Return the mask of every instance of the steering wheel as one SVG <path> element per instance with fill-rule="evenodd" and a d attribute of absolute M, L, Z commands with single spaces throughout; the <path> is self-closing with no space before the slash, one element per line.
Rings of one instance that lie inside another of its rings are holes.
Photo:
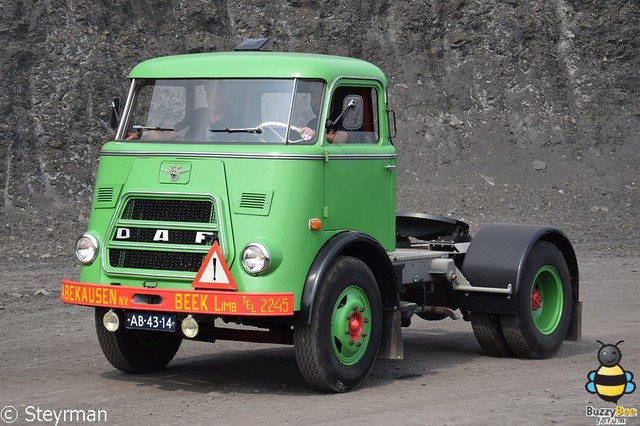
<path fill-rule="evenodd" d="M 274 129 L 278 128 L 282 128 L 286 129 L 288 126 L 292 130 L 298 133 L 301 133 L 301 128 L 292 125 L 288 125 L 287 123 L 272 121 L 269 121 L 261 123 L 256 127 L 259 128 L 264 132 L 265 128 L 271 130 L 278 138 L 281 142 L 285 142 L 284 136 L 279 133 Z M 300 142 L 304 139 L 300 139 L 298 140 L 290 140 L 289 142 L 295 143 L 296 142 Z M 261 134 L 260 139 L 264 142 L 268 142 Z"/>

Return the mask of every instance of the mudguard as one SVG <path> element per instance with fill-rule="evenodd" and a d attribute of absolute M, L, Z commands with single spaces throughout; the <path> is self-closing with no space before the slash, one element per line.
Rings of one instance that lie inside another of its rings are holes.
<path fill-rule="evenodd" d="M 577 325 L 580 308 L 578 267 L 575 252 L 569 240 L 564 233 L 555 227 L 545 226 L 502 224 L 491 224 L 482 228 L 472 240 L 463 262 L 462 273 L 472 286 L 505 289 L 511 284 L 512 291 L 511 295 L 475 292 L 459 293 L 459 302 L 462 310 L 474 312 L 513 314 L 517 313 L 516 295 L 521 287 L 521 276 L 524 263 L 534 244 L 541 240 L 547 241 L 557 246 L 565 258 L 571 278 L 572 294 L 572 328 Z"/>
<path fill-rule="evenodd" d="M 325 243 L 318 253 L 308 273 L 301 301 L 301 307 L 296 320 L 309 325 L 313 319 L 312 313 L 316 295 L 324 277 L 336 256 L 345 255 L 355 257 L 363 261 L 371 270 L 378 284 L 382 301 L 383 314 L 382 323 L 382 336 L 378 353 L 379 357 L 385 359 L 402 359 L 404 355 L 401 325 L 401 315 L 399 307 L 399 297 L 398 286 L 392 264 L 386 251 L 376 240 L 368 235 L 352 231 L 345 231 L 335 236 Z"/>
<path fill-rule="evenodd" d="M 306 279 L 301 301 L 301 306 L 297 319 L 309 325 L 312 320 L 312 307 L 319 287 L 333 260 L 339 255 L 348 255 L 358 258 L 367 264 L 378 282 L 384 310 L 397 310 L 399 305 L 398 291 L 393 268 L 388 255 L 384 249 L 374 238 L 362 233 L 351 231 L 347 231 L 338 234 L 325 243 L 318 253 L 310 269 Z"/>

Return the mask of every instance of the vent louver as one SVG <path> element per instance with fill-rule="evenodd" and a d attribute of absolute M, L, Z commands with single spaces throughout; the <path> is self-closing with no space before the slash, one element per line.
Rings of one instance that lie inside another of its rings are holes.
<path fill-rule="evenodd" d="M 114 188 L 110 187 L 102 187 L 98 189 L 96 200 L 99 203 L 110 203 L 113 199 L 114 192 Z"/>
<path fill-rule="evenodd" d="M 243 192 L 240 197 L 235 209 L 236 213 L 242 214 L 266 216 L 269 214 L 273 195 L 273 191 L 265 191 L 259 192 Z"/>
<path fill-rule="evenodd" d="M 115 205 L 121 186 L 120 184 L 115 186 L 102 186 L 97 188 L 95 194 L 95 208 L 113 208 Z"/>
<path fill-rule="evenodd" d="M 266 203 L 266 194 L 252 193 L 243 193 L 240 202 L 240 207 L 244 208 L 263 209 Z"/>

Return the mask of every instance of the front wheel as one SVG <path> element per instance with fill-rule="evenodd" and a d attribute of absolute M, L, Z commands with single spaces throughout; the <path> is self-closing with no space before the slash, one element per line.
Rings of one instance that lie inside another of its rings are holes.
<path fill-rule="evenodd" d="M 103 317 L 107 310 L 103 308 L 95 308 L 95 320 L 96 330 L 101 349 L 109 362 L 116 368 L 127 373 L 148 373 L 161 370 L 172 360 L 179 348 L 182 341 L 181 336 L 173 333 L 158 331 L 147 331 L 129 330 L 122 325 L 114 332 L 107 331 L 103 325 Z"/>
<path fill-rule="evenodd" d="M 346 256 L 339 256 L 334 262 L 321 283 L 313 305 L 311 324 L 297 324 L 294 328 L 294 351 L 299 368 L 306 381 L 312 386 L 320 390 L 332 392 L 345 392 L 359 386 L 368 376 L 374 364 L 380 343 L 381 335 L 382 309 L 381 300 L 376 280 L 368 266 L 358 259 Z"/>
<path fill-rule="evenodd" d="M 510 348 L 517 356 L 529 358 L 546 358 L 552 356 L 557 350 L 566 336 L 570 321 L 572 302 L 572 295 L 570 274 L 564 257 L 558 248 L 550 242 L 539 241 L 534 246 L 527 258 L 523 268 L 521 285 L 517 297 L 518 315 L 501 315 L 500 320 L 504 337 Z"/>

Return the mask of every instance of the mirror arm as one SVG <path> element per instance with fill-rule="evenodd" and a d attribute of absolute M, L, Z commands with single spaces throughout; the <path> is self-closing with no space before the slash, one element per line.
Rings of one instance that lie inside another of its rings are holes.
<path fill-rule="evenodd" d="M 119 122 L 121 118 L 117 107 L 114 100 L 113 102 L 112 100 L 111 106 L 115 116 L 117 122 Z"/>
<path fill-rule="evenodd" d="M 112 100 L 111 105 L 111 128 L 116 129 L 121 120 L 122 116 L 122 102 L 121 98 L 117 97 Z"/>

